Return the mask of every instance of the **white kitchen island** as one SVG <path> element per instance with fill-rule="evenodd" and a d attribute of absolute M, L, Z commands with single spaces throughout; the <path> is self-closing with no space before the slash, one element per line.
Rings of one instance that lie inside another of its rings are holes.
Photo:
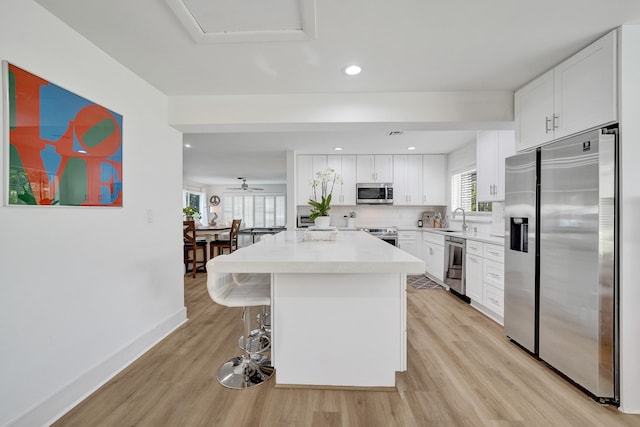
<path fill-rule="evenodd" d="M 276 370 L 276 383 L 281 384 L 328 386 L 395 387 L 395 371 L 406 371 L 406 274 L 424 274 L 424 261 L 362 231 L 341 231 L 334 241 L 305 241 L 303 231 L 286 231 L 223 257 L 215 257 L 208 263 L 208 271 L 214 273 L 271 273 L 272 299 L 272 362 Z"/>

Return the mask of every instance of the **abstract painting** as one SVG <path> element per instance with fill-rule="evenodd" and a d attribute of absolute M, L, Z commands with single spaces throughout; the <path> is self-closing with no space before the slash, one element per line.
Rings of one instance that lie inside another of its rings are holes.
<path fill-rule="evenodd" d="M 122 207 L 122 116 L 101 106 L 11 64 L 3 61 L 3 74 L 5 78 L 5 95 L 8 100 L 5 116 L 8 121 L 8 151 L 5 146 L 5 154 L 8 158 L 7 205 L 104 206 Z"/>

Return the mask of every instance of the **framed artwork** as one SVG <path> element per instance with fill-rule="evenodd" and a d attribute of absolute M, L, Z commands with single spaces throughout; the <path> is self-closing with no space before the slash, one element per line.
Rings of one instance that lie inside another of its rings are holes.
<path fill-rule="evenodd" d="M 6 169 L 5 184 L 7 205 L 92 206 L 122 206 L 122 116 L 110 110 L 13 65 L 3 60 L 3 70 L 5 93 L 5 148 Z"/>

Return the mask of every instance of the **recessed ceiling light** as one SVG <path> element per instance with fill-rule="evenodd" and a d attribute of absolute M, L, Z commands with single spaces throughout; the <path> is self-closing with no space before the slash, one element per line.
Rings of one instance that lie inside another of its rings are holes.
<path fill-rule="evenodd" d="M 415 146 L 411 146 L 406 149 L 410 150 L 414 150 L 417 148 Z"/>
<path fill-rule="evenodd" d="M 184 144 L 184 147 L 187 148 L 191 148 L 191 145 L 189 144 Z"/>
<path fill-rule="evenodd" d="M 352 66 L 348 66 L 344 69 L 344 73 L 351 76 L 358 75 L 361 71 L 361 67 L 360 67 L 356 65 L 350 65 Z"/>
<path fill-rule="evenodd" d="M 344 149 L 341 147 L 334 147 L 334 149 L 333 147 L 334 151 L 341 151 Z"/>

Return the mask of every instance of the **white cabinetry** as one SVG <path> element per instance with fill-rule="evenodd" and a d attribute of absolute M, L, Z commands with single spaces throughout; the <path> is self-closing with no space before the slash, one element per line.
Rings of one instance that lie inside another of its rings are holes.
<path fill-rule="evenodd" d="M 393 183 L 393 155 L 357 155 L 357 182 L 362 183 L 369 183 L 373 182 L 382 183 Z"/>
<path fill-rule="evenodd" d="M 444 236 L 435 233 L 427 232 L 423 232 L 423 249 L 426 273 L 442 282 L 444 278 Z"/>
<path fill-rule="evenodd" d="M 515 138 L 514 131 L 507 130 L 505 131 L 479 131 L 477 134 L 477 201 L 484 202 L 503 201 L 504 197 L 505 158 L 515 153 Z"/>
<path fill-rule="evenodd" d="M 446 160 L 444 155 L 422 155 L 422 205 L 447 205 L 445 198 L 445 166 Z"/>
<path fill-rule="evenodd" d="M 466 283 L 466 295 L 472 300 L 480 302 L 483 300 L 483 243 L 466 239 L 466 269 L 465 273 Z"/>
<path fill-rule="evenodd" d="M 332 197 L 332 205 L 356 205 L 356 155 L 327 155 L 327 166 L 335 169 L 337 174 L 342 178 L 342 184 L 335 187 Z"/>
<path fill-rule="evenodd" d="M 422 205 L 422 200 L 423 171 L 422 162 L 422 157 L 417 155 L 393 155 L 393 177 L 394 205 Z"/>
<path fill-rule="evenodd" d="M 421 252 L 422 242 L 418 238 L 418 231 L 404 230 L 398 230 L 398 247 L 403 250 L 419 258 L 422 258 Z"/>
<path fill-rule="evenodd" d="M 322 170 L 327 167 L 327 155 L 298 155 L 296 162 L 296 183 L 297 187 L 296 194 L 297 200 L 296 202 L 298 206 L 308 204 L 309 199 L 313 197 L 313 191 L 311 183 L 316 177 L 315 173 Z"/>
<path fill-rule="evenodd" d="M 502 324 L 504 309 L 503 305 L 504 299 L 504 248 L 499 245 L 467 239 L 466 246 L 466 294 L 472 301 L 471 305 Z"/>
<path fill-rule="evenodd" d="M 518 90 L 515 95 L 516 149 L 520 151 L 585 130 L 617 121 L 617 34 L 615 30 L 608 34 Z"/>

